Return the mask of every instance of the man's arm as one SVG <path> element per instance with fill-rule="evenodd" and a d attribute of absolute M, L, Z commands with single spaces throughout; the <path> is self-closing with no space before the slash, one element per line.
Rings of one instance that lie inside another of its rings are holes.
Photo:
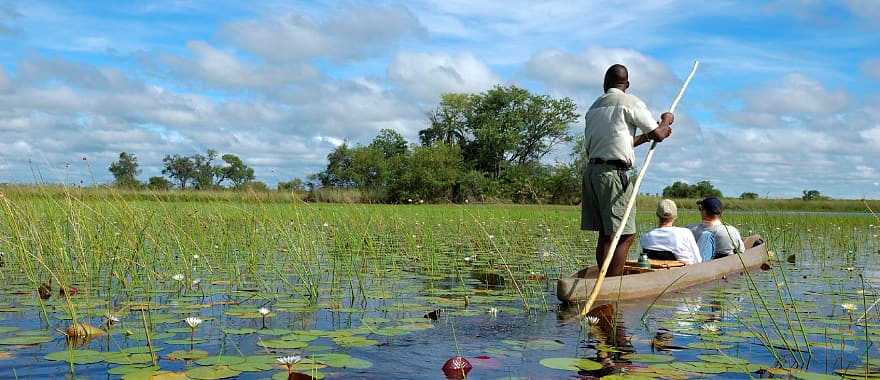
<path fill-rule="evenodd" d="M 641 134 L 634 139 L 633 146 L 636 147 L 649 141 L 653 140 L 659 142 L 661 142 L 670 136 L 672 132 L 671 125 L 674 121 L 674 117 L 672 113 L 667 112 L 661 115 L 661 120 L 657 128 L 654 129 L 650 132 Z"/>

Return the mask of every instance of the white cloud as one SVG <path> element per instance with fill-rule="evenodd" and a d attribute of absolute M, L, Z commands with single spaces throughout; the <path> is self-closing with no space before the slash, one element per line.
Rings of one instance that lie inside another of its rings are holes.
<path fill-rule="evenodd" d="M 746 99 L 749 109 L 761 112 L 795 115 L 800 113 L 819 114 L 835 113 L 848 106 L 849 98 L 844 90 L 827 90 L 819 81 L 797 73 L 785 75 L 781 82 L 775 82 L 758 89 L 750 91 L 746 94 Z"/>
<path fill-rule="evenodd" d="M 407 91 L 423 100 L 436 101 L 441 94 L 449 92 L 481 92 L 500 82 L 499 78 L 481 61 L 473 55 L 467 53 L 455 55 L 419 53 L 399 53 L 388 67 L 388 75 L 390 79 L 400 85 Z"/>
<path fill-rule="evenodd" d="M 629 72 L 632 92 L 638 94 L 651 94 L 663 87 L 676 81 L 675 77 L 666 65 L 637 51 L 631 49 L 596 47 L 590 47 L 581 53 L 575 54 L 553 49 L 540 52 L 531 57 L 526 64 L 526 74 L 531 77 L 544 83 L 550 88 L 564 90 L 568 92 L 580 92 L 601 93 L 604 75 L 608 67 L 617 63 L 626 65 Z"/>
<path fill-rule="evenodd" d="M 321 20 L 315 20 L 298 13 L 290 12 L 279 15 L 270 15 L 264 18 L 230 23 L 225 28 L 225 35 L 239 47 L 272 62 L 296 62 L 321 57 L 340 59 L 362 58 L 367 55 L 384 51 L 404 39 L 422 35 L 424 31 L 421 25 L 413 14 L 406 8 L 398 6 L 380 6 L 378 7 L 349 7 L 339 8 L 337 12 Z"/>

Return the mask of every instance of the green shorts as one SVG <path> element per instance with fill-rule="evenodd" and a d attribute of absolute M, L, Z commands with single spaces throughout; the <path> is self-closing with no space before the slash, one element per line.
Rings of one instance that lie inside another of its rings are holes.
<path fill-rule="evenodd" d="M 632 180 L 625 190 L 616 166 L 603 164 L 589 164 L 584 173 L 582 183 L 582 199 L 581 230 L 600 231 L 602 235 L 610 236 L 614 234 L 621 224 L 628 200 L 632 193 L 634 185 Z M 636 210 L 634 205 L 630 215 L 625 224 L 623 235 L 636 234 L 635 221 Z"/>

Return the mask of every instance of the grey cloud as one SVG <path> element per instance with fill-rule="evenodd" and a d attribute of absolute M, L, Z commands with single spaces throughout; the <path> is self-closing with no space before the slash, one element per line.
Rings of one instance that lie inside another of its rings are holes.
<path fill-rule="evenodd" d="M 487 89 L 501 81 L 492 70 L 472 54 L 460 54 L 456 55 L 419 53 L 399 53 L 388 67 L 388 78 L 405 89 L 409 93 L 423 100 L 436 102 L 441 94 L 449 92 L 479 92 Z"/>

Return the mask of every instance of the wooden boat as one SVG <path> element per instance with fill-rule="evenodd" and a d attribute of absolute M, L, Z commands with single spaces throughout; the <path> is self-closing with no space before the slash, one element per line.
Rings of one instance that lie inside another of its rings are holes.
<path fill-rule="evenodd" d="M 606 278 L 597 299 L 606 301 L 638 299 L 657 296 L 664 292 L 668 293 L 736 274 L 741 274 L 745 269 L 751 270 L 759 267 L 769 259 L 766 244 L 758 234 L 745 239 L 746 252 L 738 256 L 734 255 L 697 264 L 689 265 L 673 260 L 651 260 L 652 268 L 648 269 L 639 267 L 637 262 L 627 261 L 624 276 Z M 585 302 L 593 288 L 599 267 L 593 265 L 557 281 L 557 298 L 566 303 Z"/>

